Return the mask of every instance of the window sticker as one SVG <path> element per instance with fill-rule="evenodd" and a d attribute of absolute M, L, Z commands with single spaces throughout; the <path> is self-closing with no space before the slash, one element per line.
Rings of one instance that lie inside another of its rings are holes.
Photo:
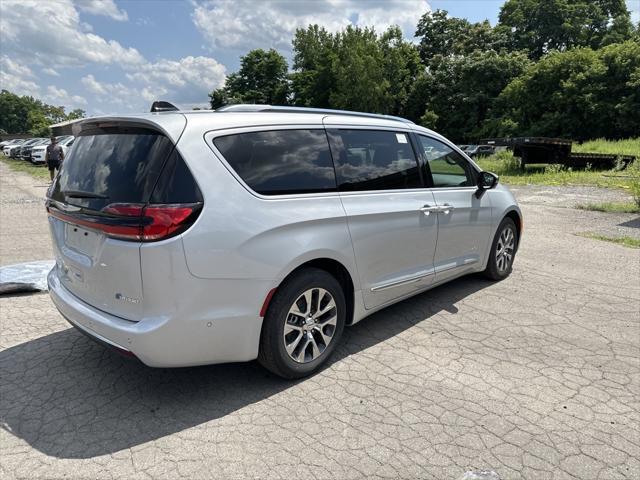
<path fill-rule="evenodd" d="M 407 140 L 406 134 L 396 133 L 396 138 L 399 144 L 400 143 L 404 144 L 408 143 Z"/>

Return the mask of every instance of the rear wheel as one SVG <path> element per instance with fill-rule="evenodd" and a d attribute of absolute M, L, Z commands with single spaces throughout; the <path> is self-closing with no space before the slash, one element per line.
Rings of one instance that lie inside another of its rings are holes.
<path fill-rule="evenodd" d="M 307 268 L 295 273 L 279 287 L 271 302 L 263 323 L 258 361 L 266 368 L 277 375 L 288 379 L 304 377 L 319 369 L 331 355 L 341 336 L 345 324 L 346 304 L 342 288 L 338 281 L 326 271 L 314 268 Z"/>
<path fill-rule="evenodd" d="M 503 219 L 497 230 L 492 244 L 491 251 L 487 266 L 484 273 L 489 278 L 495 280 L 501 280 L 507 277 L 511 273 L 517 247 L 518 237 L 516 226 L 513 220 L 507 217 Z"/>

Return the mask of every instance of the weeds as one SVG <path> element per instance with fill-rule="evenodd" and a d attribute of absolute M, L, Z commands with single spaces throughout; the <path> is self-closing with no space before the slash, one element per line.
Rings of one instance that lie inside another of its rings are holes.
<path fill-rule="evenodd" d="M 577 234 L 580 236 L 597 240 L 605 241 L 621 245 L 626 247 L 633 248 L 640 248 L 640 239 L 635 238 L 627 236 L 617 237 L 612 237 L 604 235 L 586 232 L 586 233 Z"/>

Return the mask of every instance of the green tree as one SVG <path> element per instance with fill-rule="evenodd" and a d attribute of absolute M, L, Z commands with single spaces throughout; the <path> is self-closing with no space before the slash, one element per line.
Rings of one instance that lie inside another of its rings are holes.
<path fill-rule="evenodd" d="M 538 59 L 552 50 L 564 50 L 582 46 L 596 49 L 611 43 L 624 41 L 630 38 L 633 32 L 633 26 L 624 0 L 507 0 L 500 9 L 498 30 L 506 34 L 510 40 L 510 47 L 515 50 L 526 50 L 531 58 Z"/>
<path fill-rule="evenodd" d="M 578 140 L 603 137 L 608 138 L 623 138 L 637 135 L 640 130 L 640 44 L 632 40 L 619 44 L 613 44 L 598 50 L 587 48 L 578 48 L 562 52 L 554 52 L 545 56 L 508 85 L 499 97 L 494 117 L 515 123 L 520 134 L 566 137 Z"/>
<path fill-rule="evenodd" d="M 391 104 L 390 82 L 385 76 L 384 63 L 384 55 L 376 34 L 373 29 L 348 26 L 345 30 L 336 34 L 337 51 L 332 64 L 332 69 L 335 79 L 335 84 L 330 96 L 330 104 L 334 108 L 359 111 L 385 113 Z"/>
<path fill-rule="evenodd" d="M 39 136 L 47 135 L 49 125 L 67 120 L 85 117 L 85 110 L 77 109 L 66 115 L 64 106 L 54 106 L 46 104 L 35 98 L 28 96 L 20 96 L 3 89 L 0 93 L 0 128 L 10 133 L 28 133 Z"/>
<path fill-rule="evenodd" d="M 395 115 L 405 115 L 411 90 L 418 76 L 423 70 L 417 48 L 411 43 L 404 40 L 401 29 L 397 26 L 392 26 L 380 36 L 379 42 L 382 51 L 384 76 L 389 83 L 388 93 L 388 103 L 384 109 L 384 113 Z"/>
<path fill-rule="evenodd" d="M 285 58 L 273 49 L 267 50 L 257 49 L 251 51 L 241 58 L 241 63 L 239 71 L 231 74 L 226 78 L 225 85 L 220 89 L 215 90 L 209 95 L 212 108 L 217 108 L 226 103 L 249 103 L 282 105 L 287 104 L 289 91 L 288 70 L 288 65 Z"/>
<path fill-rule="evenodd" d="M 83 118 L 86 116 L 86 112 L 82 109 L 75 109 L 68 113 L 65 119 L 69 120 L 73 120 Z"/>
<path fill-rule="evenodd" d="M 291 75 L 294 105 L 357 110 L 400 115 L 406 110 L 409 94 L 416 79 L 423 69 L 416 47 L 403 39 L 401 30 L 396 25 L 379 35 L 372 29 L 351 26 L 333 35 L 315 24 L 305 29 L 298 29 L 293 41 L 294 57 L 294 71 Z"/>
<path fill-rule="evenodd" d="M 304 29 L 297 29 L 293 41 L 293 72 L 290 76 L 294 105 L 321 108 L 327 108 L 331 106 L 329 98 L 335 84 L 335 77 L 332 69 L 336 48 L 336 37 L 317 25 L 311 25 Z"/>
<path fill-rule="evenodd" d="M 441 133 L 457 141 L 466 141 L 473 140 L 484 133 L 484 125 L 486 120 L 492 117 L 495 100 L 509 83 L 524 72 L 530 63 L 525 54 L 517 53 L 499 54 L 493 51 L 476 51 L 468 56 L 441 57 L 431 70 L 416 82 L 415 87 L 418 91 L 413 91 L 411 99 L 416 106 L 410 116 L 413 120 L 423 124 L 428 120 L 430 128 L 434 127 Z M 427 118 L 422 117 L 428 112 Z"/>
<path fill-rule="evenodd" d="M 437 10 L 433 12 L 427 12 L 419 20 L 416 31 L 415 36 L 420 38 L 419 51 L 422 61 L 427 65 L 431 64 L 436 57 L 448 57 L 454 55 L 468 55 L 477 50 L 501 50 L 507 43 L 504 30 L 496 30 L 492 28 L 488 21 L 471 23 L 465 19 L 448 16 L 448 12 L 444 10 Z"/>

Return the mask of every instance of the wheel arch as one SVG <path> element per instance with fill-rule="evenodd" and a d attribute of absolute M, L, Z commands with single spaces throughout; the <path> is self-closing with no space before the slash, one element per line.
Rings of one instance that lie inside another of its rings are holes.
<path fill-rule="evenodd" d="M 523 221 L 521 212 L 515 209 L 511 209 L 504 214 L 500 222 L 505 218 L 509 218 L 513 220 L 516 226 L 517 234 L 517 241 L 516 250 L 519 246 L 523 229 Z"/>
<path fill-rule="evenodd" d="M 276 291 L 289 278 L 294 274 L 305 268 L 316 268 L 325 271 L 333 276 L 341 284 L 347 305 L 346 320 L 346 324 L 349 325 L 353 323 L 355 307 L 355 291 L 356 285 L 354 282 L 354 276 L 343 262 L 331 257 L 325 256 L 319 256 L 296 263 L 295 266 L 290 267 L 287 272 L 277 284 L 272 291 Z"/>

